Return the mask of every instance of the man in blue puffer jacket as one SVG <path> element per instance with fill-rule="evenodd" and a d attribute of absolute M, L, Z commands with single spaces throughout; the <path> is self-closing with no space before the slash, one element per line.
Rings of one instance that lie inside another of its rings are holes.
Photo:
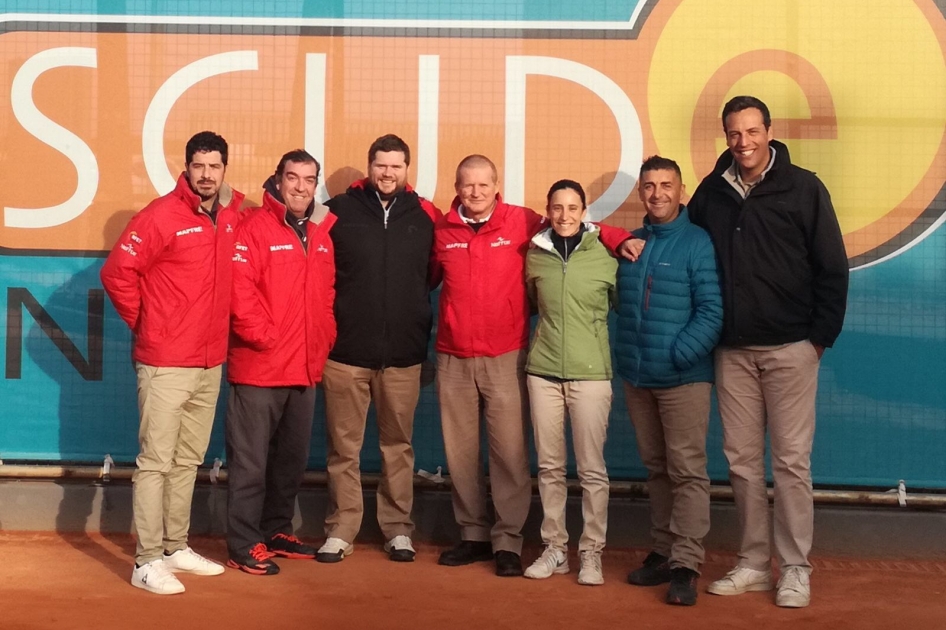
<path fill-rule="evenodd" d="M 712 351 L 721 334 L 723 310 L 714 249 L 708 233 L 690 222 L 686 208 L 679 203 L 684 190 L 679 166 L 671 160 L 654 155 L 642 163 L 638 192 L 647 212 L 643 228 L 633 233 L 647 242 L 638 262 L 621 261 L 618 274 L 618 319 L 615 348 L 618 373 L 624 381 L 625 398 L 635 430 L 640 456 L 647 469 L 654 547 L 642 566 L 628 574 L 630 584 L 649 586 L 670 582 L 666 603 L 693 606 L 697 597 L 696 582 L 704 556 L 702 541 L 709 529 L 709 481 L 706 469 L 706 442 L 713 375 Z"/>

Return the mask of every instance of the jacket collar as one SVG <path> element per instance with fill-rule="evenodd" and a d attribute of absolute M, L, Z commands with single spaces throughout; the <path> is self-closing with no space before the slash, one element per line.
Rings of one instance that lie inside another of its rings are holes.
<path fill-rule="evenodd" d="M 554 251 L 554 246 L 552 242 L 551 235 L 554 230 L 551 226 L 541 231 L 531 239 L 531 243 L 538 248 L 548 251 Z M 599 227 L 593 223 L 584 221 L 585 231 L 582 236 L 581 243 L 582 244 L 589 240 L 599 239 Z"/>
<path fill-rule="evenodd" d="M 492 211 L 489 219 L 481 230 L 486 230 L 492 225 L 499 225 L 502 221 L 508 211 L 508 206 L 503 200 L 501 194 L 496 193 L 496 204 Z M 454 225 L 467 225 L 460 213 L 460 208 L 461 204 L 459 196 L 456 196 L 451 204 L 450 209 L 446 216 L 448 222 Z"/>
<path fill-rule="evenodd" d="M 648 232 L 653 233 L 656 238 L 663 238 L 669 236 L 685 228 L 690 222 L 688 215 L 688 211 L 685 205 L 681 204 L 679 214 L 674 220 L 669 223 L 661 224 L 653 224 L 650 220 L 649 216 L 645 215 L 643 222 L 643 229 Z"/>
<path fill-rule="evenodd" d="M 275 179 L 275 175 L 269 177 L 263 185 L 264 192 L 263 203 L 264 208 L 276 216 L 280 223 L 287 223 L 286 217 L 288 210 L 284 202 L 280 193 L 276 187 Z M 306 216 L 310 222 L 320 225 L 330 211 L 327 207 L 313 199 L 306 211 Z"/>
<path fill-rule="evenodd" d="M 792 164 L 788 148 L 785 144 L 777 140 L 770 140 L 770 146 L 775 149 L 775 158 L 774 163 L 763 181 L 755 189 L 765 192 L 781 191 L 790 188 L 791 184 L 788 176 Z M 723 177 L 723 173 L 732 166 L 733 160 L 731 152 L 727 149 L 718 158 L 711 177 L 713 184 L 717 186 L 724 186 L 730 189 L 732 188 L 728 181 Z"/>
<path fill-rule="evenodd" d="M 203 212 L 201 205 L 201 199 L 193 190 L 190 185 L 186 170 L 180 174 L 173 192 L 196 214 Z M 228 207 L 233 201 L 235 196 L 235 192 L 228 183 L 223 182 L 218 193 L 217 199 L 215 204 L 219 210 Z"/>

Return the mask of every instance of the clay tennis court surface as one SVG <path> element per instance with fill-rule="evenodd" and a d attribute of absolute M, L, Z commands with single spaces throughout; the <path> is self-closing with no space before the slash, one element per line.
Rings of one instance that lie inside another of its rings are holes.
<path fill-rule="evenodd" d="M 358 544 L 354 554 L 338 565 L 322 565 L 312 561 L 282 561 L 279 576 L 254 577 L 229 569 L 219 577 L 181 576 L 187 593 L 160 597 L 129 586 L 134 541 L 129 535 L 0 533 L 0 630 L 50 629 L 65 630 L 152 629 L 183 630 L 246 629 L 401 628 L 416 630 L 446 630 L 454 628 L 554 628 L 585 629 L 626 628 L 630 630 L 716 628 L 892 629 L 901 630 L 946 629 L 946 562 L 915 562 L 814 558 L 813 601 L 808 609 L 787 610 L 774 607 L 773 593 L 755 593 L 726 598 L 702 594 L 694 608 L 669 607 L 662 602 L 665 587 L 642 589 L 625 584 L 626 571 L 643 560 L 645 550 L 606 550 L 604 560 L 606 584 L 597 588 L 577 586 L 574 556 L 572 573 L 542 581 L 494 577 L 490 563 L 453 568 L 436 565 L 440 547 L 420 544 L 414 564 L 392 564 L 375 544 Z M 700 586 L 724 574 L 734 561 L 732 555 L 710 554 Z M 221 539 L 192 539 L 192 547 L 217 560 L 225 559 L 225 545 Z M 523 555 L 531 561 L 540 549 L 528 548 Z"/>

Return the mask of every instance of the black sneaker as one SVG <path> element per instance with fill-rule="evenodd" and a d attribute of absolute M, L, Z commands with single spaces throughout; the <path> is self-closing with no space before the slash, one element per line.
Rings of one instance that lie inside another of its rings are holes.
<path fill-rule="evenodd" d="M 520 555 L 506 550 L 501 550 L 495 553 L 495 560 L 496 566 L 495 575 L 502 577 L 518 577 L 523 575 L 523 572 Z"/>
<path fill-rule="evenodd" d="M 453 548 L 441 553 L 438 560 L 438 564 L 446 566 L 461 566 L 474 563 L 493 560 L 493 554 L 491 542 L 485 541 L 468 541 L 464 540 Z"/>
<path fill-rule="evenodd" d="M 698 576 L 697 572 L 692 569 L 681 567 L 671 569 L 671 574 L 670 587 L 667 594 L 666 603 L 672 605 L 691 606 L 695 604 L 697 599 L 697 584 Z"/>
<path fill-rule="evenodd" d="M 314 559 L 316 555 L 316 550 L 313 546 L 306 545 L 294 535 L 281 533 L 277 533 L 266 543 L 267 549 L 277 556 L 292 559 Z"/>
<path fill-rule="evenodd" d="M 269 551 L 264 543 L 258 543 L 247 551 L 240 553 L 231 553 L 227 563 L 228 567 L 240 570 L 253 575 L 276 575 L 279 571 L 279 567 L 271 559 L 276 555 Z"/>
<path fill-rule="evenodd" d="M 655 552 L 651 552 L 645 559 L 642 566 L 629 574 L 627 579 L 630 584 L 641 586 L 653 586 L 669 582 L 671 579 L 671 572 L 669 564 L 669 558 Z"/>

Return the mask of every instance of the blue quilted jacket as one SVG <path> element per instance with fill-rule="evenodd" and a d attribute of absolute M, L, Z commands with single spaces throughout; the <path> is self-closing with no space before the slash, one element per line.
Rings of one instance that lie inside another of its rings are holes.
<path fill-rule="evenodd" d="M 681 206 L 680 216 L 671 223 L 654 225 L 645 217 L 644 226 L 633 234 L 647 241 L 639 261 L 621 260 L 618 273 L 618 301 L 615 351 L 618 374 L 633 386 L 647 388 L 666 388 L 694 382 L 714 382 L 712 351 L 720 337 L 723 319 L 722 302 L 713 245 L 706 231 L 690 222 L 686 208 Z"/>

